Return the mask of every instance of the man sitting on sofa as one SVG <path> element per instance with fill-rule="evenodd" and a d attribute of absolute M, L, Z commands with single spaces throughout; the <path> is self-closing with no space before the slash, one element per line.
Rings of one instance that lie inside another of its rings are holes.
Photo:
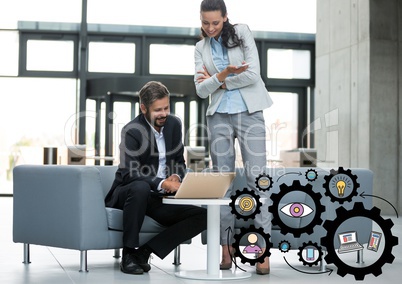
<path fill-rule="evenodd" d="M 183 153 L 181 124 L 178 118 L 169 114 L 169 91 L 161 82 L 151 81 L 142 87 L 139 93 L 141 114 L 126 125 L 121 131 L 120 156 L 120 163 L 112 186 L 105 199 L 106 206 L 123 210 L 123 257 L 120 265 L 122 272 L 132 274 L 140 274 L 148 272 L 151 268 L 148 262 L 150 254 L 153 253 L 162 259 L 183 242 L 195 236 L 206 229 L 207 219 L 206 209 L 198 206 L 163 204 L 161 196 L 165 194 L 174 194 L 179 187 L 181 179 L 184 177 L 186 168 Z M 145 244 L 139 247 L 139 234 L 145 215 L 147 215 L 167 228 Z"/>

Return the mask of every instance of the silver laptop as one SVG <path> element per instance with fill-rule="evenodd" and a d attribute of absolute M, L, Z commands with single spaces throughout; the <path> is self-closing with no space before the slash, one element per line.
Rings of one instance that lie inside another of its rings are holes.
<path fill-rule="evenodd" d="M 340 246 L 338 250 L 338 253 L 344 253 L 361 250 L 363 249 L 363 247 L 357 240 L 357 232 L 353 231 L 349 232 L 340 233 L 338 236 L 339 236 Z"/>
<path fill-rule="evenodd" d="M 235 176 L 235 172 L 188 172 L 185 176 L 179 188 L 174 196 L 168 196 L 169 198 L 184 199 L 212 199 L 223 198 L 225 194 L 229 188 Z"/>

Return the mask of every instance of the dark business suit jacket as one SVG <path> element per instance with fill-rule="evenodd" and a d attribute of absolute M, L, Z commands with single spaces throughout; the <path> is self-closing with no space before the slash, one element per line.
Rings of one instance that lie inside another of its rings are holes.
<path fill-rule="evenodd" d="M 120 153 L 120 163 L 115 175 L 115 180 L 110 190 L 105 199 L 106 204 L 110 200 L 116 187 L 123 186 L 132 182 L 141 180 L 147 182 L 150 186 L 152 191 L 157 191 L 157 188 L 162 179 L 156 176 L 159 164 L 159 154 L 154 134 L 142 113 L 133 120 L 123 127 L 121 134 Z M 182 143 L 182 134 L 181 123 L 179 119 L 173 115 L 169 115 L 164 126 L 163 131 L 166 147 L 166 166 L 167 168 L 166 177 L 176 174 L 183 178 L 185 174 L 186 167 L 183 155 L 184 147 Z"/>

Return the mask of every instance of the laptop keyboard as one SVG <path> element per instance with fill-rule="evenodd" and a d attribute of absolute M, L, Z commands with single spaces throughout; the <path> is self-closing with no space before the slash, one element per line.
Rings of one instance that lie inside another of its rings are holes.
<path fill-rule="evenodd" d="M 358 243 L 353 243 L 351 244 L 343 244 L 339 249 L 339 251 L 345 252 L 353 250 L 362 249 L 362 246 Z"/>

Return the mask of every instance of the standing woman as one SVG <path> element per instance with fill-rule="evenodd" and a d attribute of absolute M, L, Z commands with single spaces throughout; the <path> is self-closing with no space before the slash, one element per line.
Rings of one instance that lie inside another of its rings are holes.
<path fill-rule="evenodd" d="M 256 227 L 262 227 L 265 233 L 271 234 L 271 216 L 268 212 L 269 195 L 258 190 L 255 183 L 257 177 L 264 172 L 266 165 L 266 136 L 263 110 L 271 106 L 272 101 L 260 76 L 260 65 L 258 53 L 253 36 L 248 26 L 244 24 L 231 24 L 228 19 L 226 6 L 223 0 L 203 0 L 200 9 L 202 39 L 196 44 L 195 55 L 195 69 L 196 73 L 194 79 L 198 96 L 205 99 L 210 97 L 210 103 L 206 113 L 210 142 L 210 151 L 214 169 L 221 171 L 235 171 L 235 150 L 234 143 L 236 137 L 239 142 L 248 188 L 268 199 L 261 208 L 261 213 L 256 215 L 254 222 Z M 229 206 L 221 206 L 221 236 L 222 254 L 221 269 L 231 269 L 231 256 L 233 249 L 229 244 L 226 230 L 229 226 L 234 229 L 234 217 Z M 257 274 L 268 274 L 270 270 L 269 258 L 265 257 L 264 263 L 257 263 L 256 270 Z M 233 193 L 233 189 L 229 189 L 225 197 L 230 197 Z M 243 64 L 247 65 L 238 67 Z"/>

